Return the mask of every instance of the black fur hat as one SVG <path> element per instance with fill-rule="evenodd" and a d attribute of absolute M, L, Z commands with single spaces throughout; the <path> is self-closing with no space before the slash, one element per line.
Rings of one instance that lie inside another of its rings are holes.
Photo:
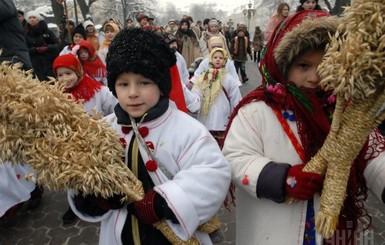
<path fill-rule="evenodd" d="M 77 33 L 81 35 L 82 35 L 84 40 L 87 40 L 87 35 L 85 30 L 82 24 L 79 24 L 79 25 L 75 27 L 72 33 L 72 43 L 73 41 L 74 35 Z"/>
<path fill-rule="evenodd" d="M 146 31 L 139 28 L 132 29 L 126 29 L 119 32 L 110 46 L 108 51 L 106 60 L 107 66 L 107 73 L 108 87 L 116 97 L 115 85 L 116 79 L 121 73 L 128 72 L 139 74 L 154 81 L 158 86 L 164 97 L 168 97 L 171 90 L 171 80 L 170 69 L 176 62 L 176 56 L 169 46 L 164 40 L 163 38 L 151 31 Z"/>

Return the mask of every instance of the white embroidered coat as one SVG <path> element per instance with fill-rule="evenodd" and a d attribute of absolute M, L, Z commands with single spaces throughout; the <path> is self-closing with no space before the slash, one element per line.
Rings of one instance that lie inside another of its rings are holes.
<path fill-rule="evenodd" d="M 114 108 L 118 102 L 117 98 L 114 96 L 107 86 L 102 86 L 100 90 L 94 94 L 94 95 L 91 99 L 84 103 L 83 104 L 83 108 L 87 111 L 89 115 L 93 115 L 94 109 L 103 116 L 106 116 L 114 112 Z"/>
<path fill-rule="evenodd" d="M 168 179 L 159 167 L 153 172 L 148 172 L 155 185 L 154 190 L 164 198 L 177 218 L 180 224 L 175 224 L 167 221 L 175 234 L 183 240 L 190 238 L 194 234 L 199 238 L 202 244 L 212 244 L 209 235 L 195 230 L 198 226 L 214 216 L 221 206 L 227 193 L 231 176 L 230 167 L 220 150 L 216 142 L 204 126 L 187 114 L 178 110 L 171 104 L 167 111 L 160 117 L 154 120 L 146 122 L 141 125 L 149 128 L 149 135 L 145 137 L 145 141 L 150 141 L 154 144 L 156 156 L 163 166 L 173 175 L 173 179 Z M 72 200 L 74 192 L 70 190 L 68 197 L 71 207 L 80 218 L 90 222 L 101 222 L 101 227 L 99 244 L 108 245 L 121 244 L 121 234 L 123 226 L 128 214 L 125 207 L 119 210 L 112 210 L 99 217 L 86 216 L 77 211 Z M 117 124 L 116 115 L 112 114 L 105 118 L 117 132 L 119 136 L 125 138 L 126 142 L 130 142 L 133 132 L 124 135 L 121 130 L 121 126 Z M 145 163 L 150 159 L 144 148 L 139 146 L 140 153 Z"/>
<path fill-rule="evenodd" d="M 306 215 L 307 201 L 301 201 L 295 204 L 276 203 L 268 199 L 256 198 L 256 187 L 259 175 L 266 164 L 272 161 L 292 164 L 293 165 L 302 163 L 289 138 L 284 131 L 272 109 L 263 102 L 253 102 L 242 107 L 233 121 L 224 145 L 223 152 L 232 167 L 232 181 L 237 186 L 236 191 L 236 244 L 275 245 L 279 244 L 302 245 Z M 369 163 L 364 173 L 368 186 L 380 200 L 385 186 L 385 153 L 383 152 Z M 287 121 L 299 141 L 299 137 L 296 122 Z M 316 217 L 319 207 L 319 196 L 315 195 L 314 200 L 315 213 Z M 322 237 L 317 233 L 317 244 L 322 245 Z M 241 183 L 246 174 L 249 181 L 247 185 Z"/>

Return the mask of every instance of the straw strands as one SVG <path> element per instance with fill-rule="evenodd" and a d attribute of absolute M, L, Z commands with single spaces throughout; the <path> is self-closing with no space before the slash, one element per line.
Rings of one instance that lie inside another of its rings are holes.
<path fill-rule="evenodd" d="M 323 146 L 315 156 L 309 161 L 304 170 L 318 173 L 325 174 L 324 186 L 321 197 L 321 204 L 316 223 L 316 229 L 324 238 L 331 238 L 338 224 L 338 218 L 346 196 L 346 191 L 351 165 L 363 146 L 368 136 L 385 118 L 383 107 L 385 100 L 385 85 L 383 72 L 385 68 L 385 25 L 384 21 L 385 15 L 385 0 L 355 0 L 351 7 L 346 8 L 339 27 L 328 48 L 324 59 L 319 68 L 319 72 L 322 79 L 321 84 L 324 88 L 333 90 L 337 97 L 337 101 L 330 132 Z"/>

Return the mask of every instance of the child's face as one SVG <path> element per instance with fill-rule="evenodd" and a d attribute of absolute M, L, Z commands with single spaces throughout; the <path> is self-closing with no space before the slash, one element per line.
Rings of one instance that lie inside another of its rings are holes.
<path fill-rule="evenodd" d="M 325 52 L 320 50 L 311 50 L 304 53 L 296 58 L 293 63 L 290 67 L 288 71 L 288 82 L 293 82 L 297 87 L 302 88 L 307 88 L 316 90 L 319 88 L 320 78 L 317 72 L 317 68 L 321 62 Z"/>
<path fill-rule="evenodd" d="M 149 22 L 147 18 L 143 18 L 139 21 L 141 22 L 139 23 L 141 27 L 148 26 L 149 24 Z"/>
<path fill-rule="evenodd" d="M 77 34 L 74 34 L 73 40 L 75 44 L 77 44 L 82 40 L 84 40 L 83 36 L 81 34 L 75 33 Z"/>
<path fill-rule="evenodd" d="M 106 29 L 105 36 L 108 41 L 112 41 L 116 35 L 116 32 L 115 31 L 107 30 Z"/>
<path fill-rule="evenodd" d="M 88 60 L 90 55 L 89 54 L 88 50 L 84 48 L 80 48 L 78 52 L 79 60 L 82 61 L 86 61 Z"/>
<path fill-rule="evenodd" d="M 243 31 L 238 31 L 238 32 L 237 36 L 242 37 L 246 36 L 245 35 Z"/>
<path fill-rule="evenodd" d="M 214 24 L 210 24 L 209 27 L 210 32 L 215 34 L 219 32 L 219 28 L 218 24 L 212 23 Z"/>
<path fill-rule="evenodd" d="M 31 26 L 34 26 L 38 24 L 39 22 L 39 20 L 34 16 L 29 16 L 29 22 Z"/>
<path fill-rule="evenodd" d="M 213 54 L 212 58 L 212 62 L 215 68 L 219 68 L 223 67 L 225 62 L 223 53 L 221 51 L 217 51 Z"/>
<path fill-rule="evenodd" d="M 304 2 L 302 6 L 305 10 L 314 10 L 316 6 L 316 4 L 317 4 L 315 0 L 308 0 Z"/>
<path fill-rule="evenodd" d="M 126 72 L 119 75 L 116 80 L 115 87 L 116 92 L 119 103 L 123 110 L 133 117 L 136 118 L 142 117 L 149 109 L 155 106 L 158 102 L 161 95 L 161 91 L 157 85 L 154 81 L 139 74 L 131 72 Z"/>
<path fill-rule="evenodd" d="M 181 24 L 180 28 L 183 30 L 187 30 L 188 28 L 188 24 L 184 22 L 184 23 Z"/>
<path fill-rule="evenodd" d="M 66 67 L 58 67 L 56 71 L 57 75 L 57 79 L 60 83 L 64 83 L 66 89 L 70 89 L 76 87 L 77 84 L 79 79 L 76 73 L 72 70 Z"/>
<path fill-rule="evenodd" d="M 86 28 L 87 32 L 90 33 L 94 32 L 95 30 L 94 26 L 92 25 L 88 25 Z"/>

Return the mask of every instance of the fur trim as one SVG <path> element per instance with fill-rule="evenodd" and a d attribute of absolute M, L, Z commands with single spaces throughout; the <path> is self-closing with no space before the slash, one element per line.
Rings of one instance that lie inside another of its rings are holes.
<path fill-rule="evenodd" d="M 294 60 L 294 58 L 306 51 L 310 49 L 314 49 L 319 48 L 325 49 L 326 45 L 330 42 L 330 36 L 325 34 L 330 32 L 330 35 L 334 35 L 335 32 L 339 23 L 337 17 L 333 16 L 324 17 L 315 19 L 305 20 L 291 31 L 286 34 L 276 48 L 274 52 L 274 57 L 279 68 L 283 75 L 287 76 L 287 71 Z"/>

